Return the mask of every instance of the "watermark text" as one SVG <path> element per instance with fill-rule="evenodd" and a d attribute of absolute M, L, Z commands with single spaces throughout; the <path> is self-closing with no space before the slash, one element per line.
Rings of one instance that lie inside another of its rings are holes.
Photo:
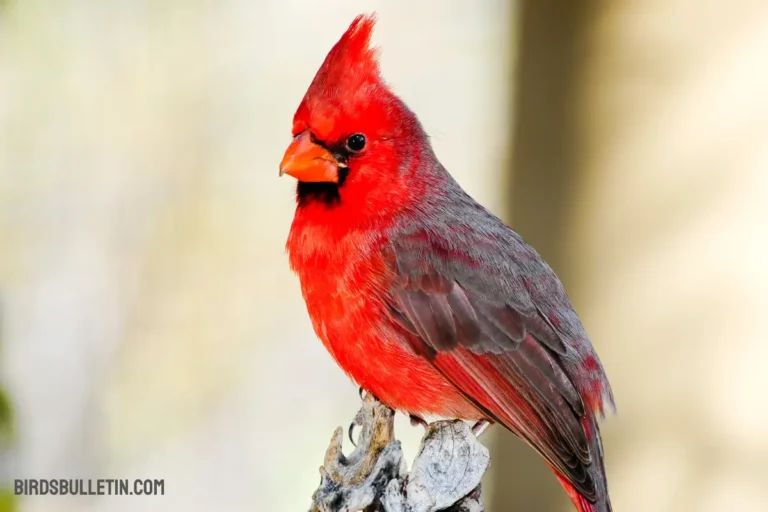
<path fill-rule="evenodd" d="M 14 484 L 14 494 L 19 495 L 30 496 L 53 495 L 96 495 L 100 496 L 139 495 L 147 495 L 151 496 L 164 495 L 164 479 L 137 479 L 133 480 L 127 479 L 15 479 Z"/>

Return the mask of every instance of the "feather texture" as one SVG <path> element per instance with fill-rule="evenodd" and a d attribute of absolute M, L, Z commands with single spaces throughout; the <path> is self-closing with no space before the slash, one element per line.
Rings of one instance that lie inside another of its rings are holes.
<path fill-rule="evenodd" d="M 538 450 L 558 472 L 583 496 L 594 502 L 604 492 L 594 480 L 604 477 L 594 471 L 591 432 L 584 428 L 583 420 L 591 421 L 592 411 L 587 411 L 574 381 L 580 376 L 568 374 L 567 358 L 578 359 L 581 355 L 563 341 L 569 339 L 558 333 L 523 283 L 534 277 L 520 266 L 515 274 L 506 276 L 508 292 L 498 286 L 483 286 L 484 276 L 498 272 L 498 268 L 491 267 L 494 258 L 515 259 L 516 254 L 525 260 L 532 249 L 503 225 L 486 216 L 475 218 L 482 211 L 473 207 L 462 222 L 474 221 L 473 226 L 486 226 L 494 235 L 482 240 L 473 240 L 474 232 L 460 229 L 462 224 L 440 223 L 441 228 L 411 225 L 395 227 L 388 256 L 396 276 L 389 306 L 393 320 L 400 323 L 415 339 L 406 340 L 407 345 L 426 358 L 453 384 L 492 419 L 506 426 Z M 547 280 L 567 300 L 551 270 L 538 268 L 538 280 Z M 476 249 L 462 252 L 456 258 L 448 248 L 460 241 L 463 247 Z M 484 254 L 489 245 L 496 246 L 495 252 Z M 449 206 L 454 211 L 459 202 Z"/>

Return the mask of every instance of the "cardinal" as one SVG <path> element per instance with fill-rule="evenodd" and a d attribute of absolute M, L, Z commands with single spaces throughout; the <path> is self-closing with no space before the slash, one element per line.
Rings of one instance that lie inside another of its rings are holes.
<path fill-rule="evenodd" d="M 369 43 L 376 16 L 363 15 L 357 16 L 324 60 L 293 117 L 292 140 L 280 165 L 280 173 L 296 178 L 296 209 L 286 246 L 292 270 L 297 274 L 313 328 L 336 362 L 359 386 L 389 406 L 423 422 L 439 419 L 462 419 L 476 422 L 477 427 L 497 422 L 524 440 L 545 459 L 580 512 L 611 512 L 598 419 L 614 404 L 611 389 L 602 365 L 559 279 L 536 251 L 502 221 L 470 197 L 441 165 L 418 118 L 381 78 L 376 49 Z"/>

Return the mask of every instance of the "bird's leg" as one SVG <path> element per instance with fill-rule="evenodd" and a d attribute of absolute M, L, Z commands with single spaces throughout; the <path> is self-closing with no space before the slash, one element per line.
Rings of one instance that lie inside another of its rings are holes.
<path fill-rule="evenodd" d="M 428 427 L 428 423 L 422 418 L 412 414 L 409 415 L 411 425 L 414 426 L 418 426 L 420 425 L 426 428 Z"/>
<path fill-rule="evenodd" d="M 473 425 L 471 430 L 478 439 L 487 428 L 490 424 L 490 422 L 486 420 L 479 420 Z"/>

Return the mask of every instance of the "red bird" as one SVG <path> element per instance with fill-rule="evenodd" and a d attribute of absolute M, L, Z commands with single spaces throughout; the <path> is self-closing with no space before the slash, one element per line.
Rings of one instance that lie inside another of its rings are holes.
<path fill-rule="evenodd" d="M 597 416 L 613 405 L 611 389 L 600 362 L 557 276 L 530 245 L 472 198 L 453 179 L 438 160 L 418 119 L 381 79 L 375 50 L 369 46 L 375 18 L 359 15 L 328 54 L 295 113 L 290 143 L 279 171 L 297 178 L 297 206 L 287 243 L 291 268 L 297 273 L 315 332 L 342 369 L 360 386 L 391 407 L 417 418 L 456 418 L 499 423 L 526 441 L 546 459 L 580 512 L 607 512 L 611 510 Z"/>

